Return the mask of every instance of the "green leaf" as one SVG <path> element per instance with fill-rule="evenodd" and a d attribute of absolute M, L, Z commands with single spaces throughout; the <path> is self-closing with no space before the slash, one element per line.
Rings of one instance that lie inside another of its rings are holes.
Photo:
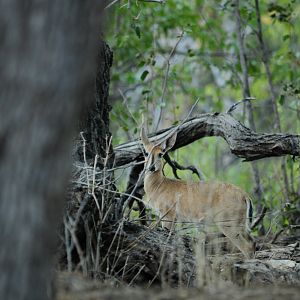
<path fill-rule="evenodd" d="M 139 69 L 140 68 L 144 66 L 146 62 L 144 61 L 146 60 L 141 60 L 138 64 Z"/>
<path fill-rule="evenodd" d="M 188 49 L 188 56 L 191 57 L 195 56 L 195 54 L 193 50 L 192 49 Z"/>
<path fill-rule="evenodd" d="M 281 94 L 279 100 L 280 105 L 283 105 L 285 101 L 285 95 Z"/>
<path fill-rule="evenodd" d="M 140 39 L 141 38 L 141 34 L 140 27 L 139 26 L 135 26 L 135 32 L 138 38 Z"/>
<path fill-rule="evenodd" d="M 143 81 L 144 81 L 149 73 L 148 69 L 147 71 L 146 69 L 141 75 L 140 79 Z"/>
<path fill-rule="evenodd" d="M 288 219 L 284 219 L 283 221 L 283 225 L 282 223 L 283 227 L 285 227 L 289 226 L 289 222 Z"/>
<path fill-rule="evenodd" d="M 146 89 L 142 91 L 142 95 L 149 94 L 151 91 L 152 90 Z"/>
<path fill-rule="evenodd" d="M 128 126 L 122 126 L 122 127 L 125 132 L 128 132 L 129 130 Z"/>
<path fill-rule="evenodd" d="M 290 35 L 289 34 L 285 34 L 287 35 L 284 35 L 282 39 L 284 40 L 282 41 L 285 41 L 289 39 L 290 39 Z"/>

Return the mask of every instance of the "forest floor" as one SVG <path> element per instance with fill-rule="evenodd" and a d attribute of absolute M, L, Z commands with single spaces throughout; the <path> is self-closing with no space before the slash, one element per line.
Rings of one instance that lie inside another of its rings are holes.
<path fill-rule="evenodd" d="M 99 299 L 103 300 L 128 299 L 142 300 L 153 299 L 161 300 L 208 299 L 265 299 L 287 299 L 289 300 L 300 299 L 300 247 L 298 237 L 281 239 L 275 244 L 264 244 L 261 250 L 257 251 L 255 259 L 247 260 L 235 259 L 231 256 L 226 255 L 218 257 L 217 268 L 217 272 L 222 273 L 223 268 L 231 271 L 231 275 L 224 278 L 220 274 L 214 279 L 210 278 L 204 285 L 200 288 L 195 287 L 187 288 L 183 286 L 172 288 L 166 284 L 149 287 L 144 286 L 139 283 L 132 287 L 113 278 L 102 282 L 85 278 L 80 273 L 75 273 L 59 272 L 57 283 L 57 300 L 88 300 Z M 215 265 L 215 257 L 210 257 L 210 264 Z"/>
<path fill-rule="evenodd" d="M 168 288 L 160 289 L 156 288 L 126 287 L 116 287 L 100 283 L 94 280 L 89 280 L 84 278 L 78 274 L 59 273 L 58 282 L 57 300 L 117 300 L 121 299 L 150 300 L 182 300 L 189 299 L 193 300 L 210 299 L 214 299 L 218 300 L 225 299 L 233 299 L 278 300 L 286 299 L 291 300 L 298 300 L 300 296 L 300 285 L 296 286 L 280 285 L 261 285 L 246 287 L 240 287 L 230 283 L 225 283 L 214 286 L 202 288 Z"/>

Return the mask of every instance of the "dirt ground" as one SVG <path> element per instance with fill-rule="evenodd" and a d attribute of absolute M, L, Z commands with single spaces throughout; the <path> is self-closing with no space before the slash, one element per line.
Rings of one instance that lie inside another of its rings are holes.
<path fill-rule="evenodd" d="M 116 300 L 121 299 L 150 300 L 183 300 L 188 299 L 192 300 L 213 299 L 217 300 L 232 299 L 274 300 L 300 300 L 300 286 L 286 286 L 280 285 L 276 286 L 272 285 L 243 287 L 239 287 L 229 283 L 218 284 L 218 286 L 212 286 L 198 289 L 194 288 L 189 289 L 183 288 L 179 288 L 173 289 L 169 288 L 161 289 L 155 288 L 127 287 L 117 287 L 112 284 L 102 284 L 96 281 L 89 280 L 84 278 L 79 274 L 69 273 L 58 273 L 57 290 L 57 300 Z"/>

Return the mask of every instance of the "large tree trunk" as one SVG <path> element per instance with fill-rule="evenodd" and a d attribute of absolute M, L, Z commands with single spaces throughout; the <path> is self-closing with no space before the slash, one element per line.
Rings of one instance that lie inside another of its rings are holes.
<path fill-rule="evenodd" d="M 64 228 L 64 238 L 63 248 L 60 254 L 60 261 L 62 265 L 66 264 L 69 271 L 79 266 L 83 273 L 87 275 L 99 274 L 99 245 L 102 240 L 102 230 L 103 226 L 114 224 L 121 216 L 118 207 L 120 201 L 116 201 L 115 193 L 116 189 L 113 183 L 113 172 L 108 171 L 113 167 L 114 159 L 114 155 L 112 150 L 111 137 L 109 130 L 109 113 L 110 107 L 108 103 L 110 75 L 110 68 L 112 64 L 113 55 L 109 47 L 105 42 L 101 41 L 100 46 L 100 55 L 101 59 L 97 61 L 97 72 L 95 86 L 95 94 L 93 103 L 88 109 L 86 118 L 81 122 L 79 130 L 80 136 L 76 146 L 74 157 L 75 161 L 73 179 L 73 183 L 68 195 L 68 203 L 65 215 Z M 99 190 L 98 186 L 104 187 Z"/>
<path fill-rule="evenodd" d="M 109 144 L 111 137 L 109 130 L 109 115 L 110 107 L 108 103 L 110 76 L 110 70 L 113 60 L 113 54 L 108 45 L 104 41 L 100 41 L 97 65 L 97 69 L 94 92 L 95 90 L 94 100 L 88 108 L 87 106 L 86 117 L 81 123 L 79 129 L 86 140 L 86 159 L 92 164 L 97 154 L 100 158 L 105 158 L 109 152 L 110 158 L 108 161 L 110 167 L 113 162 L 113 157 L 112 148 Z M 84 156 L 82 150 L 82 141 L 80 141 L 77 150 L 80 161 L 84 161 Z M 98 167 L 103 168 L 103 160 L 99 159 L 97 165 Z"/>
<path fill-rule="evenodd" d="M 97 46 L 96 39 L 100 24 L 101 8 L 97 1 L 34 1 L 0 0 L 1 35 L 0 66 L 0 117 L 0 223 L 2 243 L 0 250 L 0 299 L 49 299 L 49 285 L 54 252 L 57 240 L 55 231 L 59 222 L 63 205 L 64 192 L 69 174 L 72 139 L 77 119 L 81 113 L 82 105 L 86 105 L 91 96 L 87 91 L 93 91 L 95 58 Z"/>

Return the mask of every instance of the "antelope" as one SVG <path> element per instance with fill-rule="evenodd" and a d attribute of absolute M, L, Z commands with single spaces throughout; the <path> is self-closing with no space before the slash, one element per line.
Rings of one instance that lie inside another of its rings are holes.
<path fill-rule="evenodd" d="M 240 188 L 232 184 L 220 182 L 207 182 L 205 181 L 193 182 L 167 178 L 163 173 L 163 165 L 162 158 L 175 144 L 177 136 L 176 132 L 162 142 L 155 144 L 151 143 L 148 138 L 144 126 L 142 126 L 140 135 L 142 143 L 146 153 L 144 186 L 144 190 L 149 202 L 149 206 L 158 211 L 166 222 L 162 222 L 163 227 L 171 229 L 176 219 L 191 221 L 191 220 L 211 222 L 216 225 L 221 232 L 241 251 L 246 258 L 250 258 L 254 256 L 255 246 L 252 238 L 249 233 L 249 220 L 252 216 L 252 205 L 250 197 Z"/>

